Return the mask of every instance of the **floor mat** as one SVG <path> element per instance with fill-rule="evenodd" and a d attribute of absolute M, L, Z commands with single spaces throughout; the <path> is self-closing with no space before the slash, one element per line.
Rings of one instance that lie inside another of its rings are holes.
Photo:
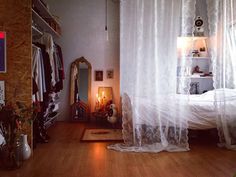
<path fill-rule="evenodd" d="M 90 142 L 97 141 L 121 141 L 123 140 L 122 135 L 122 130 L 120 129 L 85 129 L 85 130 L 82 136 L 81 141 L 92 141 Z"/>

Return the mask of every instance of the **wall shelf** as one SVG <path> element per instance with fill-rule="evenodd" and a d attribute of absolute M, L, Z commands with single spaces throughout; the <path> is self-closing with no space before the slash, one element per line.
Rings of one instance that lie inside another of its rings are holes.
<path fill-rule="evenodd" d="M 209 38 L 205 36 L 204 36 L 179 36 L 178 39 L 191 40 L 205 40 Z"/>
<path fill-rule="evenodd" d="M 190 76 L 191 79 L 212 79 L 214 77 L 212 76 L 205 76 L 201 77 L 195 76 Z"/>
<path fill-rule="evenodd" d="M 40 27 L 41 32 L 47 32 L 53 35 L 53 37 L 60 37 L 61 33 L 61 29 L 60 24 L 48 10 L 44 4 L 39 0 L 33 0 L 32 3 L 33 3 L 32 8 L 32 19 L 35 24 Z M 42 29 L 44 30 L 41 30 Z"/>
<path fill-rule="evenodd" d="M 34 9 L 32 9 L 32 17 L 34 21 L 34 23 L 35 23 L 41 27 L 44 31 L 49 33 L 53 35 L 53 37 L 60 37 L 60 34 L 53 29 L 37 12 L 36 13 Z"/>
<path fill-rule="evenodd" d="M 37 9 L 39 12 L 42 18 L 45 18 L 53 20 L 53 21 L 59 25 L 61 24 L 53 17 L 53 16 L 48 10 L 43 3 L 39 0 L 33 0 L 33 7 L 37 8 Z"/>
<path fill-rule="evenodd" d="M 190 59 L 211 59 L 211 57 L 206 56 L 208 57 L 192 57 L 186 56 L 188 57 L 182 57 L 179 59 L 183 58 Z"/>
<path fill-rule="evenodd" d="M 178 81 L 181 81 L 181 79 L 190 79 L 192 84 L 193 83 L 198 83 L 198 93 L 202 93 L 207 90 L 212 90 L 213 88 L 213 76 L 199 76 L 201 75 L 210 73 L 211 69 L 211 57 L 209 53 L 207 43 L 208 45 L 208 37 L 204 36 L 184 36 L 182 37 L 178 37 L 177 40 L 178 62 L 177 73 L 177 77 Z M 192 75 L 192 74 L 195 69 L 199 69 L 197 70 L 204 72 L 201 74 L 196 74 Z M 186 67 L 182 66 L 182 60 L 186 61 Z"/>
<path fill-rule="evenodd" d="M 206 76 L 202 77 L 198 76 L 179 76 L 176 78 L 185 78 L 198 79 L 213 79 L 213 76 Z"/>

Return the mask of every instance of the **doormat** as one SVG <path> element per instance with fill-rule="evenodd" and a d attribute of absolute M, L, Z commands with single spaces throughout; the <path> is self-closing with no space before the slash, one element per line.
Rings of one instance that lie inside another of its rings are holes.
<path fill-rule="evenodd" d="M 85 129 L 81 139 L 81 141 L 89 142 L 102 141 L 121 141 L 123 140 L 122 135 L 122 130 L 120 129 Z"/>

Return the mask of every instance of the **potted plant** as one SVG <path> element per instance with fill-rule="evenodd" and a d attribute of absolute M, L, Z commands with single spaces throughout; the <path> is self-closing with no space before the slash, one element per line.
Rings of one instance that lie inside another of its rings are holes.
<path fill-rule="evenodd" d="M 22 158 L 22 150 L 23 146 L 22 141 L 23 135 L 21 134 L 26 134 L 27 126 L 28 128 L 31 124 L 31 123 L 35 116 L 35 112 L 33 107 L 28 107 L 24 104 L 20 102 L 15 102 L 17 103 L 13 104 L 0 105 L 0 132 L 4 138 L 5 139 L 5 143 L 1 145 L 0 146 L 1 155 L 0 159 L 1 159 L 3 164 L 8 168 L 12 168 L 20 166 Z"/>

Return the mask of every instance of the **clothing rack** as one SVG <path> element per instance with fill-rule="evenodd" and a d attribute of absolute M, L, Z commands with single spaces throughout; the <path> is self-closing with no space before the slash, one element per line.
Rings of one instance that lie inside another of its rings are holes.
<path fill-rule="evenodd" d="M 33 125 L 34 135 L 34 148 L 38 142 L 44 143 L 48 142 L 49 138 L 46 129 L 53 125 L 59 115 L 59 93 L 63 86 L 64 73 L 62 56 L 61 47 L 54 43 L 54 38 L 60 37 L 60 27 L 59 23 L 55 20 L 53 16 L 48 10 L 46 6 L 39 0 L 32 0 L 32 39 L 35 44 L 32 44 L 33 52 L 33 57 L 35 57 L 35 49 L 38 50 L 37 57 L 33 59 L 33 70 L 35 67 L 42 67 L 32 71 L 33 87 L 33 103 L 37 105 L 40 109 L 36 120 Z"/>

